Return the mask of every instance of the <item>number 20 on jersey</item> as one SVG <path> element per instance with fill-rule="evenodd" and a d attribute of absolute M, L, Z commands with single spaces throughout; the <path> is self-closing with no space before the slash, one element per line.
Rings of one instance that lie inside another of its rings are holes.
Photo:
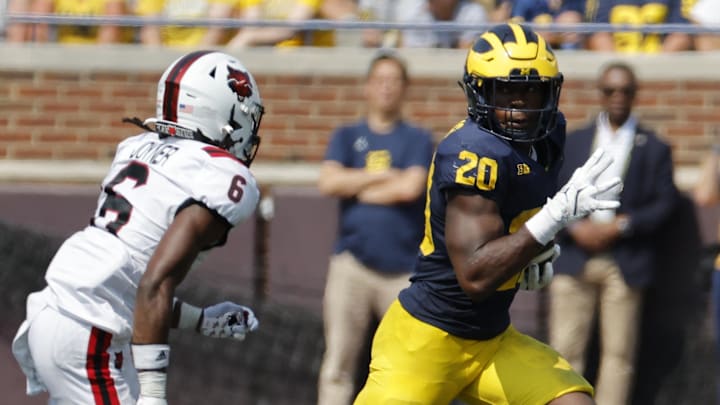
<path fill-rule="evenodd" d="M 486 157 L 480 157 L 475 153 L 465 150 L 459 153 L 458 158 L 466 162 L 456 170 L 455 182 L 459 184 L 475 186 L 479 189 L 488 191 L 494 189 L 497 181 L 498 166 L 496 160 Z"/>

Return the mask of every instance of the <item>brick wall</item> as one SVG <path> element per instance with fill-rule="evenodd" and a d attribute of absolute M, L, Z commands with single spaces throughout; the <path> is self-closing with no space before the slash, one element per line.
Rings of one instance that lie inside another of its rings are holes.
<path fill-rule="evenodd" d="M 181 53 L 175 51 L 135 48 L 102 48 L 10 47 L 5 45 L 0 51 L 5 56 L 0 64 L 0 158 L 7 160 L 108 160 L 118 140 L 138 131 L 132 125 L 120 123 L 122 116 L 148 117 L 153 115 L 156 81 L 165 66 Z M 263 162 L 316 162 L 321 159 L 329 136 L 334 127 L 359 117 L 363 109 L 362 78 L 372 51 L 362 49 L 306 50 L 295 53 L 258 49 L 238 54 L 258 79 L 267 110 L 262 129 L 264 139 L 261 154 Z M 680 54 L 627 59 L 637 68 L 642 84 L 637 110 L 642 119 L 673 144 L 677 166 L 693 167 L 703 151 L 710 142 L 714 128 L 720 128 L 720 76 L 714 75 L 712 66 L 720 66 L 718 54 Z M 407 117 L 433 130 L 438 139 L 458 120 L 464 117 L 465 105 L 464 97 L 456 83 L 463 62 L 464 51 L 405 51 L 414 80 L 407 107 Z M 561 67 L 566 77 L 561 104 L 572 129 L 594 115 L 598 99 L 594 79 L 600 64 L 615 56 L 580 52 L 560 54 Z"/>

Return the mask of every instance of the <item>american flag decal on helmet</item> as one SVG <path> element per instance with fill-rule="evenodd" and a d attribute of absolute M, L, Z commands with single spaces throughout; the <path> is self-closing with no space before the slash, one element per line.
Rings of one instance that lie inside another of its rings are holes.
<path fill-rule="evenodd" d="M 232 67 L 228 66 L 228 72 L 227 81 L 229 87 L 233 92 L 237 94 L 239 99 L 242 98 L 251 96 L 253 93 L 252 89 L 252 85 L 248 73 L 240 70 L 233 69 Z"/>
<path fill-rule="evenodd" d="M 177 61 L 168 74 L 165 80 L 165 86 L 163 102 L 163 119 L 168 121 L 177 122 L 178 105 L 178 101 L 180 93 L 180 84 L 185 74 L 194 63 L 203 56 L 208 54 L 212 51 L 198 51 L 189 54 Z"/>

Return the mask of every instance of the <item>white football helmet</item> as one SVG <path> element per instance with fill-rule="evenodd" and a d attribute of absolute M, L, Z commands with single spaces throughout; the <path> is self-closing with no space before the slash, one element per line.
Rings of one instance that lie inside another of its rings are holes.
<path fill-rule="evenodd" d="M 156 112 L 156 117 L 144 121 L 145 126 L 162 135 L 193 139 L 217 146 L 230 152 L 247 166 L 252 163 L 260 143 L 258 131 L 264 110 L 257 85 L 252 75 L 237 58 L 221 52 L 213 51 L 196 51 L 179 58 L 166 69 L 158 82 Z"/>

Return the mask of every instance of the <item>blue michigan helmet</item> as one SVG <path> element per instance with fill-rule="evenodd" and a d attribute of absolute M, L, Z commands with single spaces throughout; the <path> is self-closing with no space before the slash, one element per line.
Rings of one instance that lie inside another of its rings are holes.
<path fill-rule="evenodd" d="M 517 24 L 509 23 L 495 26 L 481 35 L 469 50 L 465 62 L 463 79 L 460 83 L 467 97 L 469 117 L 480 126 L 498 137 L 514 142 L 536 142 L 546 137 L 555 127 L 559 100 L 563 77 L 559 71 L 556 58 L 552 50 L 542 37 L 528 27 Z M 500 105 L 497 101 L 497 89 L 516 84 L 528 86 L 539 89 L 542 93 L 543 100 L 538 108 L 531 106 Z M 496 112 L 515 113 L 522 113 L 533 118 L 528 126 L 521 127 L 506 125 L 499 121 Z"/>

